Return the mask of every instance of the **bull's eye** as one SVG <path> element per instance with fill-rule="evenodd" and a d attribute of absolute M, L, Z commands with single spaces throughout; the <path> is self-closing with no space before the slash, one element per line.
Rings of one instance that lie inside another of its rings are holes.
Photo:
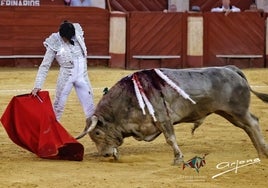
<path fill-rule="evenodd" d="M 98 137 L 100 134 L 100 132 L 99 131 L 95 131 L 95 133 Z"/>

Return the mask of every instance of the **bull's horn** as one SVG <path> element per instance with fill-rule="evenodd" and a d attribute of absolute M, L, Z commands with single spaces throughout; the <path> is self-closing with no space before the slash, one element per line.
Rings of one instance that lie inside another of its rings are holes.
<path fill-rule="evenodd" d="M 86 126 L 84 130 L 80 135 L 76 137 L 77 140 L 83 137 L 90 132 L 96 127 L 98 121 L 98 117 L 94 115 L 91 117 L 91 123 L 89 127 L 87 123 Z"/>

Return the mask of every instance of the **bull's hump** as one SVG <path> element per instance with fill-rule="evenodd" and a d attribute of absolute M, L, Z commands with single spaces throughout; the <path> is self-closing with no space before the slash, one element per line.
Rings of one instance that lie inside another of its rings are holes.
<path fill-rule="evenodd" d="M 209 80 L 214 78 L 210 76 L 216 75 L 220 77 L 223 77 L 228 76 L 231 74 L 233 74 L 231 70 L 226 67 L 204 67 L 202 68 L 198 68 L 180 69 L 168 69 L 166 68 L 160 69 L 163 73 L 169 77 L 169 78 L 177 80 L 179 79 L 183 82 L 188 80 L 191 79 L 195 79 L 193 80 L 200 79 L 204 79 L 206 76 Z"/>

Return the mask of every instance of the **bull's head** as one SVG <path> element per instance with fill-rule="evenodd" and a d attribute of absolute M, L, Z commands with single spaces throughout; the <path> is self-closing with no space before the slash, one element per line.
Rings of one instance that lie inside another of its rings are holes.
<path fill-rule="evenodd" d="M 100 155 L 107 157 L 113 156 L 115 160 L 118 160 L 119 158 L 117 147 L 121 145 L 123 141 L 123 137 L 114 129 L 114 126 L 108 126 L 108 124 L 103 121 L 99 120 L 97 116 L 93 115 L 90 119 L 89 117 L 86 122 L 86 126 L 84 130 L 76 139 L 80 139 L 81 138 L 87 134 L 89 134 L 91 138 L 95 144 Z"/>

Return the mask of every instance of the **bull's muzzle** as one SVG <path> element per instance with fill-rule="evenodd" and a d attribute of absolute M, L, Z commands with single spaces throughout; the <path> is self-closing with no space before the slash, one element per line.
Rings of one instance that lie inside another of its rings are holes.
<path fill-rule="evenodd" d="M 114 148 L 113 151 L 113 156 L 115 160 L 119 160 L 119 154 L 117 148 Z"/>
<path fill-rule="evenodd" d="M 113 148 L 111 153 L 104 153 L 103 156 L 105 157 L 109 157 L 113 156 L 115 158 L 113 159 L 117 161 L 118 159 L 119 161 L 119 154 L 117 148 Z"/>

